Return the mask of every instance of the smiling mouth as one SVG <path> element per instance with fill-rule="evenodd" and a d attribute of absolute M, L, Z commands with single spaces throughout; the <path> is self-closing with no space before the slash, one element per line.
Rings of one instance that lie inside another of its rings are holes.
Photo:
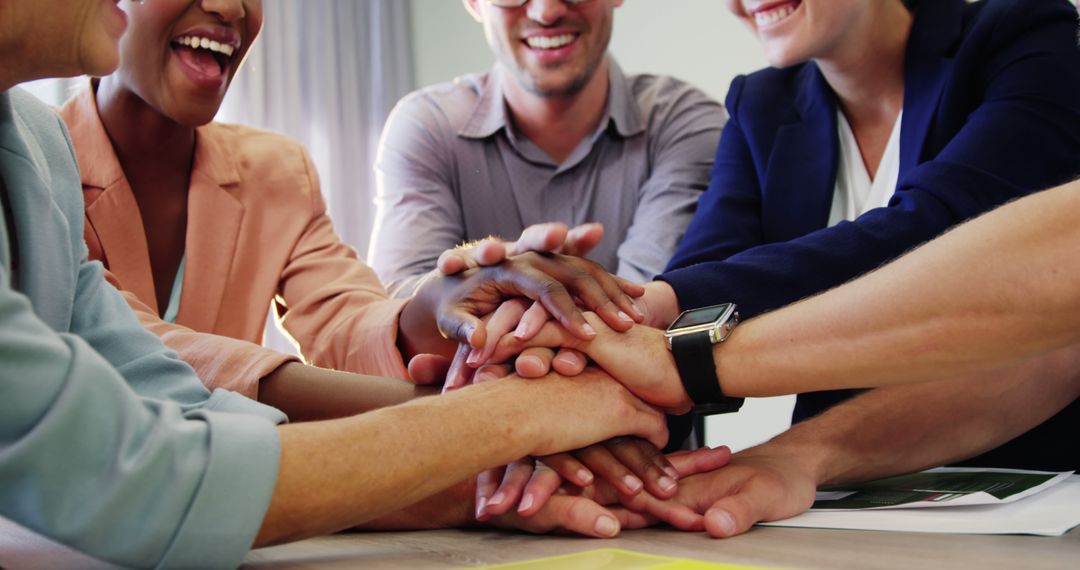
<path fill-rule="evenodd" d="M 754 13 L 755 22 L 758 27 L 767 27 L 778 23 L 786 19 L 794 13 L 801 5 L 801 0 L 792 1 L 770 6 Z"/>
<path fill-rule="evenodd" d="M 185 35 L 174 39 L 171 44 L 172 48 L 184 64 L 197 71 L 204 76 L 211 77 L 221 77 L 231 65 L 235 54 L 238 50 L 238 46 L 195 35 Z"/>
<path fill-rule="evenodd" d="M 552 50 L 564 47 L 572 43 L 578 38 L 579 34 L 569 33 L 553 36 L 532 36 L 525 39 L 524 42 L 529 48 L 540 50 Z"/>

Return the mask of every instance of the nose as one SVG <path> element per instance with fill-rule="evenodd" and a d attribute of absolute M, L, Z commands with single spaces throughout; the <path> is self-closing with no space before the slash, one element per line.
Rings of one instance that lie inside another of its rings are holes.
<path fill-rule="evenodd" d="M 544 25 L 549 25 L 553 24 L 563 17 L 567 11 L 567 5 L 561 0 L 530 0 L 527 6 L 527 14 L 530 19 Z"/>
<path fill-rule="evenodd" d="M 243 0 L 202 0 L 201 6 L 204 11 L 210 14 L 215 14 L 226 22 L 234 22 L 243 18 L 246 14 Z"/>

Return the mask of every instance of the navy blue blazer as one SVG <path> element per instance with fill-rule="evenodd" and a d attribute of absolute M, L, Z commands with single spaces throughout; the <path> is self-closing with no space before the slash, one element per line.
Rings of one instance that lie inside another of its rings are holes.
<path fill-rule="evenodd" d="M 933 0 L 919 3 L 906 53 L 899 182 L 888 207 L 870 210 L 856 220 L 826 228 L 835 184 L 839 145 L 834 94 L 813 62 L 786 69 L 768 69 L 734 79 L 726 103 L 731 117 L 722 135 L 709 187 L 666 273 L 659 277 L 673 286 L 683 309 L 735 301 L 745 319 L 843 283 L 894 258 L 963 221 L 1011 199 L 1068 181 L 1080 174 L 1080 50 L 1077 46 L 1077 9 L 1066 0 L 985 0 L 970 5 L 961 0 Z M 1058 465 L 1065 448 L 1048 445 L 993 459 L 1000 466 L 1011 464 L 1034 467 Z M 1076 402 L 1050 423 L 1066 418 L 1069 437 L 1068 469 L 1080 466 L 1080 406 Z M 835 393 L 800 395 L 795 420 L 815 414 L 843 398 Z"/>

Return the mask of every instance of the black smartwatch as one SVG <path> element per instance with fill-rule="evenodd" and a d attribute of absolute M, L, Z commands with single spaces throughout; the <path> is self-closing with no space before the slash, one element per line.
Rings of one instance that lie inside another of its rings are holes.
<path fill-rule="evenodd" d="M 684 311 L 667 329 L 665 333 L 684 387 L 694 405 L 694 412 L 706 415 L 737 412 L 741 407 L 745 399 L 725 396 L 716 377 L 713 345 L 723 342 L 732 332 L 740 319 L 732 302 L 708 307 Z"/>

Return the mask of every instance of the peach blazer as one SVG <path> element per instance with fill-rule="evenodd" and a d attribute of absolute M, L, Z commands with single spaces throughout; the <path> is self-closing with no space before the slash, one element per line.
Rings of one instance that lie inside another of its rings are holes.
<path fill-rule="evenodd" d="M 281 135 L 242 126 L 213 123 L 198 129 L 189 191 L 185 271 L 176 325 L 159 319 L 146 238 L 137 203 L 99 116 L 93 91 L 88 85 L 60 109 L 70 131 L 80 168 L 86 208 L 85 237 L 91 257 L 104 263 L 109 281 L 119 288 L 144 325 L 193 366 L 206 385 L 225 388 L 256 398 L 259 379 L 293 357 L 260 347 L 269 306 L 273 305 L 282 325 L 299 346 L 304 358 L 313 365 L 381 376 L 406 377 L 407 372 L 396 344 L 398 317 L 404 301 L 390 300 L 373 271 L 338 236 L 327 213 L 314 166 L 301 143 Z"/>

